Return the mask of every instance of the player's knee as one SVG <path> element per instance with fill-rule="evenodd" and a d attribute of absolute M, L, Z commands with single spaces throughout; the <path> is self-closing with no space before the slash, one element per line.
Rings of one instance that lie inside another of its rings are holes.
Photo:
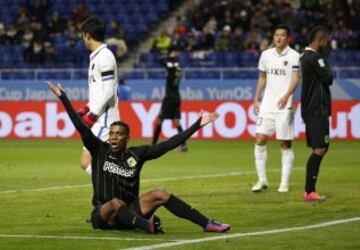
<path fill-rule="evenodd" d="M 266 145 L 267 141 L 266 137 L 260 136 L 256 136 L 256 144 L 260 146 Z"/>
<path fill-rule="evenodd" d="M 158 200 L 165 202 L 167 202 L 170 196 L 170 194 L 167 190 L 160 188 L 158 190 L 157 188 L 154 192 L 155 199 Z"/>
<path fill-rule="evenodd" d="M 121 207 L 126 205 L 126 203 L 121 200 L 117 198 L 113 198 L 110 202 L 110 206 L 113 211 L 116 211 Z"/>
<path fill-rule="evenodd" d="M 279 142 L 281 149 L 287 149 L 291 148 L 292 144 L 291 141 L 281 141 Z"/>
<path fill-rule="evenodd" d="M 315 148 L 313 151 L 314 154 L 324 157 L 328 150 L 328 148 Z"/>

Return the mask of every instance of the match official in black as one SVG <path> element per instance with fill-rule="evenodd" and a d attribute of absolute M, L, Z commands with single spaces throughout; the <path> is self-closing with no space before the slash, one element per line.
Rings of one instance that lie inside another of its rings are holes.
<path fill-rule="evenodd" d="M 329 118 L 331 115 L 331 98 L 330 85 L 332 85 L 333 79 L 332 72 L 328 60 L 330 50 L 329 43 L 330 34 L 326 27 L 318 26 L 311 30 L 309 34 L 309 44 L 300 58 L 300 64 L 302 81 L 301 104 L 301 112 L 305 125 L 307 142 L 308 146 L 312 148 L 312 153 L 308 159 L 307 166 L 305 192 L 303 198 L 306 201 L 323 201 L 325 197 L 316 192 L 316 184 L 319 172 L 320 165 L 323 158 L 328 150 L 329 144 Z"/>
<path fill-rule="evenodd" d="M 155 211 L 162 205 L 176 216 L 186 219 L 202 227 L 205 232 L 224 232 L 230 230 L 230 225 L 218 223 L 208 218 L 179 198 L 163 189 L 155 189 L 139 196 L 140 178 L 140 173 L 145 162 L 159 157 L 176 147 L 205 125 L 216 120 L 220 116 L 216 113 L 200 116 L 198 120 L 188 129 L 155 146 L 148 145 L 133 147 L 126 147 L 130 137 L 130 128 L 125 122 L 115 121 L 110 125 L 109 142 L 104 142 L 95 136 L 73 108 L 64 91 L 58 86 L 48 81 L 48 86 L 62 102 L 69 116 L 80 135 L 85 146 L 92 155 L 92 176 L 93 192 L 91 222 L 94 229 L 131 229 L 138 228 L 150 233 L 162 233 L 160 218 L 154 215 Z"/>
<path fill-rule="evenodd" d="M 162 63 L 165 65 L 167 72 L 165 96 L 162 102 L 161 109 L 157 122 L 153 137 L 152 144 L 153 146 L 157 143 L 161 130 L 162 124 L 165 119 L 171 119 L 174 125 L 177 129 L 180 134 L 183 130 L 180 122 L 181 114 L 180 109 L 181 103 L 181 99 L 179 91 L 179 86 L 182 74 L 182 71 L 178 61 L 178 53 L 174 50 L 170 50 L 167 56 Z M 187 146 L 185 142 L 180 145 L 179 150 L 183 152 L 187 151 Z"/>

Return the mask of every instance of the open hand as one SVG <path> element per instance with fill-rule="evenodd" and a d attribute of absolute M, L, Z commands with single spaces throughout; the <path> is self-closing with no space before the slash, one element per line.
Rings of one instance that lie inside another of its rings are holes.
<path fill-rule="evenodd" d="M 219 116 L 219 114 L 215 112 L 211 113 L 205 115 L 202 110 L 202 112 L 200 114 L 201 119 L 200 124 L 201 127 L 206 125 L 211 122 L 215 121 Z"/>
<path fill-rule="evenodd" d="M 59 84 L 56 84 L 50 81 L 46 81 L 46 82 L 48 86 L 57 97 L 60 97 L 62 94 L 63 90 L 60 86 Z"/>
<path fill-rule="evenodd" d="M 284 109 L 288 101 L 288 96 L 286 95 L 281 98 L 279 100 L 277 104 L 277 105 L 280 110 Z"/>

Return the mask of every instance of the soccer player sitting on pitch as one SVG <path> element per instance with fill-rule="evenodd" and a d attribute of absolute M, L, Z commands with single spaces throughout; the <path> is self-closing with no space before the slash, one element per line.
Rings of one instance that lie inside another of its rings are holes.
<path fill-rule="evenodd" d="M 276 132 L 276 139 L 280 141 L 282 168 L 281 182 L 277 192 L 289 192 L 289 182 L 294 160 L 294 154 L 292 149 L 294 112 L 293 95 L 299 80 L 299 53 L 289 47 L 290 28 L 281 24 L 275 28 L 273 43 L 274 41 L 275 47 L 262 52 L 258 65 L 259 73 L 258 81 L 254 101 L 254 112 L 258 115 L 256 126 L 255 162 L 258 178 L 258 182 L 252 188 L 252 192 L 258 192 L 267 188 L 268 184 L 266 173 L 267 150 L 266 146 L 269 136 Z M 260 105 L 260 95 L 265 87 L 264 94 Z"/>
<path fill-rule="evenodd" d="M 188 129 L 176 135 L 168 140 L 153 146 L 148 145 L 133 147 L 127 147 L 130 137 L 130 131 L 129 127 L 125 122 L 119 121 L 114 122 L 110 127 L 109 142 L 104 142 L 97 138 L 77 114 L 66 95 L 58 86 L 48 81 L 49 87 L 62 102 L 70 118 L 81 136 L 83 143 L 90 152 L 92 157 L 92 183 L 94 192 L 92 202 L 94 208 L 91 215 L 91 222 L 94 229 L 129 229 L 138 228 L 150 233 L 157 233 L 162 232 L 159 218 L 153 214 L 162 205 L 175 215 L 182 218 L 187 219 L 202 227 L 205 232 L 224 232 L 230 230 L 230 225 L 225 224 L 221 224 L 209 219 L 202 214 L 174 195 L 162 189 L 156 189 L 139 196 L 140 176 L 141 169 L 146 161 L 158 158 L 170 150 L 175 148 L 187 139 L 200 128 L 214 121 L 218 118 L 218 113 L 212 113 L 208 115 L 203 115 Z"/>

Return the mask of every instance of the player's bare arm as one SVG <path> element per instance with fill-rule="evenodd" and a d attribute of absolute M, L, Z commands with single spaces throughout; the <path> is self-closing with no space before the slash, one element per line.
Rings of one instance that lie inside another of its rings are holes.
<path fill-rule="evenodd" d="M 261 71 L 260 70 L 257 85 L 256 92 L 254 100 L 254 112 L 257 116 L 258 115 L 260 108 L 260 97 L 262 92 L 265 87 L 266 81 L 266 73 Z"/>
<path fill-rule="evenodd" d="M 284 96 L 280 98 L 277 104 L 278 108 L 280 109 L 284 109 L 287 103 L 289 98 L 295 91 L 299 81 L 300 75 L 298 71 L 294 71 L 293 73 L 292 71 L 292 78 L 291 83 L 289 87 L 289 88 Z"/>

